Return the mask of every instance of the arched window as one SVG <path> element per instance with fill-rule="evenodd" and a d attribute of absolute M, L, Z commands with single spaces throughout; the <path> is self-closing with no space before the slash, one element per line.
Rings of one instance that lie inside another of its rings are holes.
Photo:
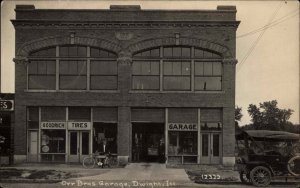
<path fill-rule="evenodd" d="M 113 90 L 117 89 L 117 71 L 116 54 L 108 51 L 96 48 L 84 46 L 69 45 L 67 46 L 56 46 L 45 49 L 42 49 L 31 53 L 29 57 L 30 61 L 28 68 L 28 89 L 49 90 Z"/>
<path fill-rule="evenodd" d="M 183 46 L 166 46 L 147 50 L 136 53 L 133 58 L 132 75 L 132 90 L 149 90 L 172 91 L 213 91 L 222 89 L 222 66 L 220 54 L 215 53 L 210 51 L 198 48 Z"/>

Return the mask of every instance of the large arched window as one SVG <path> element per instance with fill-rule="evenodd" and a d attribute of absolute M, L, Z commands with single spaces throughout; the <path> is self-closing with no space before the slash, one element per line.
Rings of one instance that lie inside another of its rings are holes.
<path fill-rule="evenodd" d="M 222 89 L 222 69 L 221 56 L 213 52 L 198 48 L 182 46 L 168 46 L 164 47 L 160 47 L 136 53 L 133 58 L 132 75 L 132 90 L 149 90 L 172 91 L 217 91 Z"/>
<path fill-rule="evenodd" d="M 28 89 L 31 90 L 117 90 L 117 69 L 116 54 L 105 50 L 86 46 L 69 45 L 67 46 L 56 46 L 34 52 L 29 55 L 30 62 L 28 66 Z"/>

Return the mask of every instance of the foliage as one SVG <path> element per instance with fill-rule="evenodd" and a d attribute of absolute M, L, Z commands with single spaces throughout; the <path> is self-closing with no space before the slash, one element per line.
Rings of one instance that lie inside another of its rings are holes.
<path fill-rule="evenodd" d="M 295 128 L 292 123 L 288 121 L 293 112 L 293 110 L 289 109 L 281 109 L 277 107 L 277 103 L 278 104 L 276 100 L 271 100 L 273 101 L 269 101 L 261 103 L 257 106 L 253 104 L 250 104 L 247 110 L 251 118 L 252 124 L 245 126 L 244 129 L 250 129 L 263 130 L 261 129 L 270 130 L 279 130 L 286 131 L 291 130 L 295 131 Z"/>

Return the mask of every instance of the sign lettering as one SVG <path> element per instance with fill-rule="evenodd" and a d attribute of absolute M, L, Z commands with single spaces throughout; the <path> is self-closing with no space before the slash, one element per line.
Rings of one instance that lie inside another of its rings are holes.
<path fill-rule="evenodd" d="M 13 111 L 14 109 L 14 101 L 12 100 L 0 100 L 0 111 Z"/>
<path fill-rule="evenodd" d="M 68 122 L 68 129 L 71 130 L 90 130 L 91 128 L 91 123 L 89 122 Z"/>
<path fill-rule="evenodd" d="M 183 123 L 169 123 L 168 125 L 168 129 L 174 131 L 197 131 L 198 129 L 198 128 L 197 124 Z"/>
<path fill-rule="evenodd" d="M 66 127 L 65 125 L 67 124 L 64 122 L 41 122 L 41 129 L 65 129 Z"/>

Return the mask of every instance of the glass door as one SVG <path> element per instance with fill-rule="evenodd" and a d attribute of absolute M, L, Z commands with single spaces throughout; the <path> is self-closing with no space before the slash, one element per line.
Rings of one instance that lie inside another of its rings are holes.
<path fill-rule="evenodd" d="M 69 162 L 82 162 L 82 161 L 84 157 L 89 155 L 89 146 L 90 142 L 89 137 L 90 136 L 89 132 L 85 131 L 70 131 L 69 134 Z"/>
<path fill-rule="evenodd" d="M 219 133 L 202 133 L 201 136 L 201 156 L 200 160 L 201 164 L 220 164 L 221 160 L 221 134 Z"/>

